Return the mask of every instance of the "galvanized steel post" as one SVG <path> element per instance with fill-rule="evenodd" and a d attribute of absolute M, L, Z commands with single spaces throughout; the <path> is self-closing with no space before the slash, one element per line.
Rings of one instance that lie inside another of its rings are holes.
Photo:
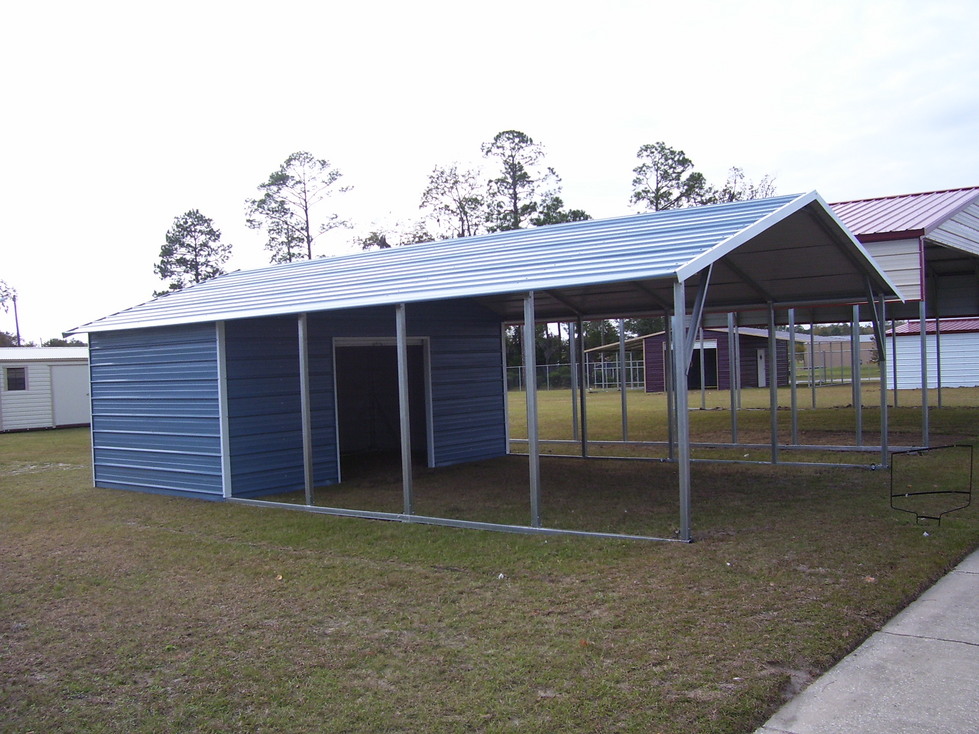
<path fill-rule="evenodd" d="M 673 378 L 674 370 L 673 364 L 674 360 L 674 352 L 677 347 L 673 338 L 673 327 L 671 314 L 666 312 L 664 318 L 665 333 L 664 338 L 665 357 L 664 362 L 664 394 L 666 398 L 667 414 L 668 454 L 668 460 L 674 461 L 676 457 L 675 447 L 676 427 L 675 382 Z"/>
<path fill-rule="evenodd" d="M 624 319 L 619 319 L 618 323 L 619 331 L 619 343 L 618 347 L 619 363 L 619 377 L 621 413 L 622 441 L 628 441 L 628 417 L 626 363 L 625 336 L 625 324 Z"/>
<path fill-rule="evenodd" d="M 922 442 L 925 447 L 930 445 L 929 409 L 928 386 L 926 316 L 927 311 L 926 303 L 923 298 L 919 303 L 920 360 L 921 366 L 921 394 L 922 416 Z"/>
<path fill-rule="evenodd" d="M 706 410 L 706 359 L 705 355 L 704 332 L 702 327 L 698 329 L 699 349 L 700 388 L 701 410 Z M 716 359 L 716 350 L 715 357 Z"/>
<path fill-rule="evenodd" d="M 736 372 L 735 370 L 737 397 L 737 408 L 740 409 L 743 407 L 742 402 L 742 391 L 743 385 L 741 344 L 739 326 L 735 318 L 734 327 L 734 337 Z"/>
<path fill-rule="evenodd" d="M 219 403 L 222 480 L 222 497 L 227 498 L 233 497 L 233 488 L 231 468 L 230 428 L 228 394 L 226 326 L 224 321 L 219 321 L 216 326 L 217 344 L 217 370 L 219 393 Z"/>
<path fill-rule="evenodd" d="M 572 422 L 572 436 L 573 440 L 579 440 L 580 433 L 579 428 L 578 397 L 579 382 L 578 375 L 578 361 L 576 353 L 576 342 L 574 330 L 574 326 L 571 322 L 567 322 L 569 353 L 570 379 Z"/>
<path fill-rule="evenodd" d="M 504 430 L 505 434 L 506 450 L 506 454 L 510 455 L 511 451 L 510 422 L 509 417 L 509 380 L 507 358 L 507 328 L 506 324 L 501 324 L 500 334 L 501 338 L 501 358 L 503 389 Z"/>
<path fill-rule="evenodd" d="M 407 343 L 406 312 L 406 305 L 402 303 L 396 306 L 396 339 L 401 448 L 401 456 L 403 491 L 403 514 L 409 516 L 413 514 L 413 497 L 411 443 Z"/>
<path fill-rule="evenodd" d="M 809 374 L 811 398 L 811 406 L 814 410 L 817 406 L 816 393 L 816 379 L 815 350 L 815 324 L 810 321 L 810 332 L 809 336 L 810 350 L 810 367 Z"/>
<path fill-rule="evenodd" d="M 892 366 L 893 383 L 894 407 L 898 408 L 898 380 L 897 355 L 897 345 L 896 322 L 892 317 L 891 322 L 891 349 L 890 353 L 892 356 L 891 360 Z"/>
<path fill-rule="evenodd" d="M 576 320 L 576 329 L 577 335 L 579 379 L 578 380 L 580 422 L 580 441 L 582 457 L 588 458 L 588 436 L 586 399 L 587 385 L 584 332 L 582 320 L 579 316 Z"/>
<path fill-rule="evenodd" d="M 523 336 L 524 360 L 526 375 L 526 398 L 531 516 L 531 527 L 541 527 L 540 498 L 540 461 L 537 393 L 536 353 L 534 294 L 531 290 L 524 298 L 524 332 Z"/>
<path fill-rule="evenodd" d="M 778 426 L 778 381 L 777 358 L 777 347 L 775 327 L 775 313 L 774 304 L 770 302 L 768 308 L 768 382 L 770 402 L 770 427 L 771 463 L 777 464 L 779 459 Z"/>
<path fill-rule="evenodd" d="M 308 344 L 308 319 L 306 313 L 298 315 L 298 335 L 299 357 L 301 414 L 305 503 L 309 505 L 313 505 L 314 480 L 312 434 L 312 426 L 309 375 Z"/>
<path fill-rule="evenodd" d="M 937 404 L 936 405 L 939 409 L 943 407 L 942 396 L 941 341 L 941 318 L 940 314 L 936 309 L 935 318 L 935 337 L 936 347 L 935 351 Z M 936 293 L 936 303 L 938 303 L 937 292 Z"/>
<path fill-rule="evenodd" d="M 852 401 L 854 409 L 856 446 L 863 446 L 862 399 L 862 387 L 860 375 L 861 360 L 860 355 L 860 341 L 859 306 L 855 304 L 852 308 L 851 337 L 850 353 L 851 359 L 851 379 Z"/>
<path fill-rule="evenodd" d="M 728 343 L 729 389 L 730 397 L 731 427 L 731 442 L 736 445 L 738 441 L 738 411 L 737 386 L 739 367 L 736 358 L 736 346 L 735 315 L 732 311 L 727 313 Z"/>
<path fill-rule="evenodd" d="M 797 382 L 797 378 L 795 328 L 795 313 L 794 309 L 788 309 L 788 316 L 789 340 L 788 348 L 789 358 L 789 373 L 791 404 L 791 442 L 794 446 L 799 444 L 798 425 Z"/>
<path fill-rule="evenodd" d="M 691 462 L 689 428 L 688 395 L 685 382 L 689 362 L 688 355 L 687 340 L 693 338 L 693 332 L 685 334 L 686 301 L 684 280 L 673 283 L 674 297 L 674 310 L 671 325 L 673 336 L 673 379 L 676 407 L 677 435 L 677 454 L 679 493 L 679 538 L 688 542 L 691 538 L 691 523 L 690 519 L 691 501 Z"/>
<path fill-rule="evenodd" d="M 881 466 L 886 467 L 889 463 L 888 409 L 887 392 L 887 368 L 886 337 L 884 333 L 885 315 L 885 296 L 879 295 L 879 356 L 880 376 L 881 450 Z"/>

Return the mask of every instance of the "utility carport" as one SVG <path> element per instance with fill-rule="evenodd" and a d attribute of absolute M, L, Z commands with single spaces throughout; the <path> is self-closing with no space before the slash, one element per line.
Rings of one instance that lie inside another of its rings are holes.
<path fill-rule="evenodd" d="M 686 375 L 698 329 L 711 319 L 736 311 L 766 312 L 773 333 L 776 310 L 862 303 L 876 313 L 879 300 L 897 291 L 815 192 L 806 194 L 522 230 L 231 273 L 74 329 L 90 333 L 95 485 L 265 504 L 258 496 L 303 489 L 308 511 L 529 532 L 572 532 L 545 527 L 540 509 L 540 460 L 534 380 L 527 387 L 530 518 L 527 526 L 505 526 L 420 516 L 413 511 L 412 446 L 423 435 L 428 466 L 441 466 L 507 453 L 502 328 L 518 321 L 529 335 L 537 322 L 572 321 L 580 325 L 585 320 L 666 314 L 670 317 L 673 375 Z M 339 481 L 337 350 L 355 346 L 388 348 L 397 373 L 398 431 L 403 483 L 403 511 L 395 514 L 313 506 L 313 487 Z M 686 390 L 673 390 L 673 456 L 678 466 L 680 503 L 679 540 L 690 541 L 690 450 Z M 421 346 L 422 388 L 412 387 L 411 348 Z M 524 338 L 524 363 L 534 375 L 534 340 Z M 412 420 L 419 410 L 426 412 L 423 426 Z"/>

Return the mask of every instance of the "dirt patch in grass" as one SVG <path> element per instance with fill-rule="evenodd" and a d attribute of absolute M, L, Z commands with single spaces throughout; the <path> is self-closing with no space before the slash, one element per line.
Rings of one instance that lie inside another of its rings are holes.
<path fill-rule="evenodd" d="M 22 474 L 63 470 L 70 470 L 84 468 L 79 465 L 64 463 L 53 463 L 49 462 L 43 463 L 9 462 L 0 470 L 0 476 L 14 476 Z"/>

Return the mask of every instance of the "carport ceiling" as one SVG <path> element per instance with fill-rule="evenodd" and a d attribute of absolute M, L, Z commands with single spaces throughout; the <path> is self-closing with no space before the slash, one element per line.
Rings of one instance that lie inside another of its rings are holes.
<path fill-rule="evenodd" d="M 892 284 L 838 220 L 818 194 L 813 193 L 542 227 L 287 264 L 222 276 L 74 329 L 72 333 L 148 327 L 464 298 L 475 299 L 510 322 L 522 319 L 524 294 L 534 291 L 538 319 L 609 318 L 661 313 L 673 302 L 673 285 L 679 278 L 696 287 L 705 268 L 714 265 L 707 299 L 707 310 L 722 311 L 764 308 L 769 302 L 785 307 L 866 300 L 868 282 L 876 293 L 894 294 Z M 692 305 L 698 288 L 687 288 L 688 305 Z"/>
<path fill-rule="evenodd" d="M 892 293 L 892 288 L 866 254 L 815 200 L 792 214 L 754 233 L 738 233 L 745 241 L 720 243 L 676 270 L 694 287 L 687 289 L 688 306 L 692 306 L 702 269 L 713 262 L 714 266 L 709 282 L 706 309 L 713 312 L 750 311 L 765 307 L 770 301 L 784 308 L 866 301 L 868 274 L 876 292 Z M 551 289 L 535 293 L 535 310 L 540 319 L 559 319 L 579 314 L 584 318 L 610 318 L 660 314 L 672 308 L 674 274 L 630 280 Z M 509 320 L 522 319 L 522 292 L 477 299 Z"/>

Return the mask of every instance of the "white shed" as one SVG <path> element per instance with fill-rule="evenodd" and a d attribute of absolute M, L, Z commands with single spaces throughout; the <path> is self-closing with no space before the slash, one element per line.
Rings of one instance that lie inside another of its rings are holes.
<path fill-rule="evenodd" d="M 925 341 L 928 387 L 937 387 L 940 364 L 941 387 L 964 387 L 979 386 L 979 318 L 956 318 L 938 320 L 930 319 L 926 321 Z M 901 389 L 917 389 L 921 387 L 921 334 L 919 321 L 911 321 L 896 328 L 892 334 L 896 364 L 896 388 Z"/>
<path fill-rule="evenodd" d="M 2 347 L 0 351 L 0 431 L 8 431 L 86 425 L 91 421 L 88 358 L 88 347 Z"/>

